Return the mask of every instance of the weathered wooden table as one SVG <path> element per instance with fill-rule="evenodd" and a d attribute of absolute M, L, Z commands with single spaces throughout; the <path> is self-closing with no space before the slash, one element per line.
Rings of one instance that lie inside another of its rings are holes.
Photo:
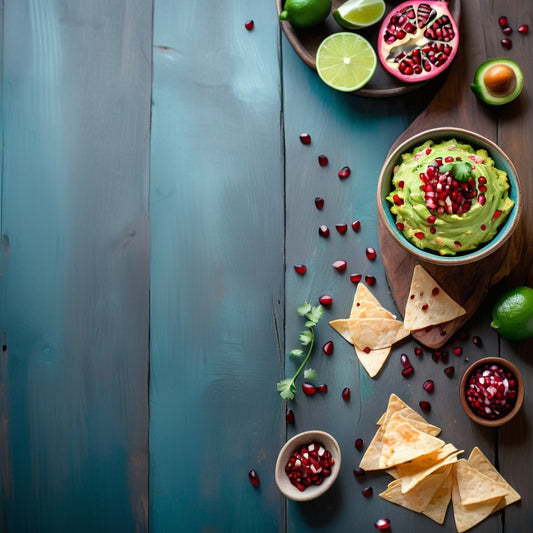
<path fill-rule="evenodd" d="M 499 431 L 471 424 L 459 405 L 458 382 L 468 363 L 484 355 L 503 355 L 517 364 L 530 386 L 532 342 L 506 343 L 489 327 L 491 303 L 507 287 L 533 283 L 533 238 L 530 131 L 533 125 L 531 100 L 533 36 L 513 35 L 513 49 L 502 49 L 498 16 L 507 15 L 512 25 L 533 24 L 530 2 L 464 0 L 461 12 L 462 48 L 447 78 L 395 98 L 374 99 L 332 92 L 297 56 L 280 29 L 274 1 L 177 2 L 170 0 L 0 0 L 2 43 L 2 131 L 0 324 L 3 344 L 0 359 L 0 529 L 5 532 L 179 532 L 374 531 L 374 520 L 389 516 L 394 533 L 456 531 L 450 511 L 443 527 L 377 497 L 390 478 L 380 473 L 366 476 L 375 496 L 367 500 L 351 471 L 361 459 L 353 440 L 369 441 L 392 391 L 414 407 L 425 395 L 421 384 L 430 377 L 436 384 L 429 421 L 443 428 L 443 438 L 468 451 L 477 444 L 522 496 L 522 501 L 487 519 L 475 532 L 527 532 L 533 520 L 531 416 L 533 401 L 528 387 L 521 415 Z M 297 346 L 301 324 L 296 305 L 329 292 L 335 299 L 327 318 L 346 316 L 355 290 L 350 272 L 376 276 L 375 294 L 386 308 L 395 309 L 382 262 L 365 258 L 366 246 L 378 247 L 375 201 L 377 176 L 390 147 L 414 121 L 420 127 L 453 124 L 478 131 L 498 142 L 516 164 L 525 194 L 524 247 L 519 266 L 487 295 L 486 302 L 467 325 L 462 357 L 454 356 L 455 378 L 448 379 L 426 349 L 423 359 L 413 357 L 414 341 L 396 346 L 378 379 L 369 379 L 350 350 L 322 320 L 312 364 L 330 392 L 309 398 L 300 393 L 290 405 L 297 419 L 290 427 L 275 383 L 295 370 L 287 354 Z M 329 493 L 313 503 L 286 502 L 276 487 L 273 473 L 277 452 L 290 435 L 313 427 L 329 431 L 338 439 L 343 455 L 341 474 Z M 526 87 L 517 102 L 488 110 L 468 89 L 478 62 L 496 56 L 514 57 L 523 67 Z M 401 376 L 400 353 L 410 353 L 416 371 L 410 380 Z M 340 235 L 333 227 L 359 219 L 361 230 Z M 248 469 L 255 468 L 262 482 L 257 490 L 248 482 Z M 332 356 L 325 356 L 319 346 L 331 339 L 336 343 Z M 330 266 L 338 258 L 349 262 L 343 275 Z M 345 165 L 353 169 L 349 180 L 339 180 L 336 173 Z M 317 236 L 320 223 L 334 229 L 327 240 Z M 292 270 L 298 262 L 308 265 L 305 277 Z M 302 131 L 313 137 L 310 146 L 299 142 Z M 327 167 L 317 165 L 318 154 L 329 156 Z M 350 403 L 340 398 L 346 386 L 352 390 Z M 326 201 L 321 212 L 313 204 L 318 195 Z M 475 334 L 484 340 L 481 349 L 470 341 Z M 252 18 L 255 24 L 250 32 L 244 24 Z"/>

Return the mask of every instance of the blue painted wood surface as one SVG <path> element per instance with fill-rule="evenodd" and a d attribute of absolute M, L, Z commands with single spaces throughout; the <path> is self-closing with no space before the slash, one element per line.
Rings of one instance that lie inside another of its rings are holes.
<path fill-rule="evenodd" d="M 414 353 L 410 340 L 395 348 L 379 379 L 372 380 L 360 369 L 351 348 L 334 333 L 326 321 L 347 315 L 356 286 L 347 277 L 352 273 L 376 275 L 375 293 L 385 307 L 396 311 L 379 256 L 372 262 L 365 257 L 366 246 L 378 247 L 374 193 L 381 164 L 394 141 L 426 107 L 440 87 L 432 83 L 422 91 L 390 99 L 369 99 L 332 92 L 301 62 L 280 30 L 274 1 L 190 2 L 127 0 L 80 2 L 60 0 L 1 0 L 2 129 L 0 326 L 3 346 L 0 355 L 0 532 L 235 532 L 374 531 L 373 522 L 384 515 L 393 519 L 393 531 L 455 531 L 451 514 L 443 527 L 377 497 L 389 479 L 380 474 L 370 475 L 362 486 L 351 473 L 361 458 L 353 443 L 359 436 L 368 444 L 391 391 L 416 407 L 424 380 L 431 377 L 437 384 L 430 421 L 442 427 L 444 438 L 469 451 L 474 443 L 482 448 L 523 496 L 522 503 L 485 521 L 475 532 L 527 531 L 533 517 L 529 493 L 532 480 L 521 472 L 533 454 L 528 418 L 532 400 L 527 396 L 522 418 L 499 432 L 470 425 L 459 405 L 457 385 L 465 360 L 456 363 L 456 380 L 449 381 L 427 350 L 409 381 L 400 377 L 400 352 Z M 273 473 L 277 452 L 290 435 L 314 427 L 332 432 L 343 452 L 343 468 L 331 492 L 314 503 L 286 502 L 276 487 Z M 276 393 L 276 381 L 295 372 L 295 363 L 287 355 L 297 344 L 303 320 L 295 314 L 298 303 L 332 293 L 334 303 L 317 329 L 317 346 L 310 364 L 328 386 L 328 394 L 286 402 Z M 532 121 L 527 82 L 522 107 L 496 113 L 475 107 L 498 126 L 499 140 L 520 168 L 527 196 L 532 199 L 525 141 Z M 492 296 L 467 326 L 469 335 L 482 335 L 485 351 L 516 359 L 530 382 L 529 343 L 503 343 L 488 325 Z M 501 10 L 520 23 L 532 23 L 530 10 L 498 1 L 489 6 L 495 22 Z M 510 283 L 532 282 L 530 247 Z M 483 44 L 490 55 L 500 53 L 497 28 Z M 516 58 L 530 57 L 530 41 L 515 41 Z M 465 356 L 475 359 L 482 352 L 470 342 L 464 344 Z M 246 478 L 250 468 L 257 470 L 261 485 L 255 489 Z M 348 261 L 348 270 L 339 274 L 330 264 L 338 258 Z M 330 339 L 336 344 L 332 357 L 324 355 L 320 347 Z M 295 411 L 296 425 L 285 426 L 286 407 Z M 341 181 L 336 174 L 345 165 L 352 169 L 351 177 Z M 330 239 L 319 238 L 318 225 L 330 226 Z M 306 276 L 295 274 L 293 264 L 307 264 Z M 333 226 L 347 222 L 349 232 L 340 236 Z M 350 386 L 352 399 L 344 403 L 340 391 Z M 366 500 L 360 490 L 370 484 L 374 497 Z M 313 137 L 310 146 L 299 142 L 302 131 Z M 313 205 L 318 195 L 326 200 L 323 211 Z M 439 101 L 442 117 L 449 111 L 449 102 Z M 328 156 L 328 166 L 317 165 L 320 153 Z M 360 232 L 349 228 L 353 220 L 361 221 Z M 243 24 L 252 18 L 256 26 L 249 32 Z"/>

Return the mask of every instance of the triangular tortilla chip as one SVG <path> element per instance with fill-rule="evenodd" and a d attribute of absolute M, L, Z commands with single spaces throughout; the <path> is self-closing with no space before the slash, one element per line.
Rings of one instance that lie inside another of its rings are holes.
<path fill-rule="evenodd" d="M 419 472 L 426 471 L 430 468 L 436 465 L 442 464 L 446 458 L 452 454 L 457 455 L 458 450 L 453 444 L 448 443 L 434 451 L 416 458 L 411 461 L 396 466 L 399 476 L 404 478 L 409 476 L 413 476 Z"/>
<path fill-rule="evenodd" d="M 391 349 L 390 347 L 368 351 L 368 353 L 355 347 L 355 351 L 359 361 L 369 376 L 373 378 L 380 372 L 390 353 Z"/>
<path fill-rule="evenodd" d="M 447 475 L 429 503 L 422 512 L 426 516 L 438 523 L 443 525 L 448 507 L 451 500 L 453 481 L 454 480 L 453 473 L 453 467 L 451 467 L 448 475 Z"/>
<path fill-rule="evenodd" d="M 484 502 L 488 500 L 499 500 L 505 497 L 508 493 L 506 485 L 495 481 L 470 465 L 464 458 L 457 462 L 456 469 L 456 477 L 462 505 L 467 506 Z"/>
<path fill-rule="evenodd" d="M 514 489 L 513 489 L 505 479 L 498 471 L 481 451 L 478 447 L 474 447 L 468 459 L 468 464 L 496 482 L 506 486 L 508 493 L 503 499 L 499 505 L 492 511 L 495 512 L 508 505 L 520 500 L 521 498 L 520 494 Z"/>
<path fill-rule="evenodd" d="M 383 436 L 385 432 L 385 428 L 381 425 L 376 432 L 372 440 L 368 446 L 360 462 L 359 467 L 366 471 L 378 470 L 380 468 L 379 464 L 383 445 Z"/>
<path fill-rule="evenodd" d="M 350 325 L 351 336 L 354 346 L 361 350 L 372 350 L 390 347 L 395 343 L 409 335 L 410 332 L 404 328 L 402 322 L 394 319 L 380 318 L 356 318 L 350 320 L 349 327 Z"/>
<path fill-rule="evenodd" d="M 382 308 L 381 304 L 364 283 L 359 282 L 355 293 L 350 314 L 350 318 L 355 318 L 359 316 L 358 311 L 359 313 L 358 307 L 359 308 L 362 301 L 365 301 L 369 303 L 373 304 L 378 307 Z"/>
<path fill-rule="evenodd" d="M 415 411 L 410 407 L 394 393 L 392 393 L 389 398 L 388 404 L 386 410 L 380 418 L 377 423 L 377 425 L 386 425 L 394 413 L 401 411 L 403 416 L 410 419 L 417 420 L 424 423 L 428 423 L 421 415 Z"/>
<path fill-rule="evenodd" d="M 465 314 L 466 310 L 449 296 L 442 288 L 427 272 L 421 265 L 416 265 L 414 269 L 404 315 L 404 327 L 408 330 L 419 330 L 434 325 L 450 321 Z"/>
<path fill-rule="evenodd" d="M 345 340 L 351 344 L 353 344 L 352 337 L 351 339 L 350 319 L 339 319 L 328 322 Z"/>

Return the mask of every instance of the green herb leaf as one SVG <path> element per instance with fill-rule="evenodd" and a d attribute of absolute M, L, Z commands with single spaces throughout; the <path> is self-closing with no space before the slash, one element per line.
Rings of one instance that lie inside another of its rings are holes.
<path fill-rule="evenodd" d="M 294 382 L 294 378 L 287 378 L 277 383 L 277 390 L 280 394 L 281 398 L 286 399 L 294 399 L 296 390 L 296 387 Z"/>
<path fill-rule="evenodd" d="M 453 174 L 454 178 L 461 182 L 466 182 L 469 178 L 472 171 L 472 168 L 470 164 L 464 161 L 456 161 L 458 162 L 445 163 L 439 167 L 439 172 L 442 173 L 450 172 Z"/>
<path fill-rule="evenodd" d="M 291 356 L 295 357 L 299 357 L 304 354 L 304 351 L 300 349 L 293 349 L 290 353 Z"/>
<path fill-rule="evenodd" d="M 304 378 L 310 380 L 316 379 L 318 376 L 317 372 L 312 368 L 311 368 L 304 370 Z"/>
<path fill-rule="evenodd" d="M 297 307 L 297 314 L 301 316 L 304 316 L 311 311 L 312 307 L 310 303 L 307 302 Z"/>
<path fill-rule="evenodd" d="M 313 341 L 314 337 L 313 331 L 308 329 L 303 331 L 302 331 L 299 336 L 300 343 L 304 346 L 308 345 Z"/>

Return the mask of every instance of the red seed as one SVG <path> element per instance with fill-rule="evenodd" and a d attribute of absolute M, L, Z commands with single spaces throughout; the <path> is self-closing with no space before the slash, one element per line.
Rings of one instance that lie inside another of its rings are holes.
<path fill-rule="evenodd" d="M 398 222 L 397 224 L 396 222 L 396 226 L 399 231 L 403 231 L 404 229 L 404 224 L 400 222 Z"/>
<path fill-rule="evenodd" d="M 410 367 L 411 365 L 409 358 L 408 358 L 407 354 L 403 353 L 400 356 L 400 361 L 403 367 L 406 368 Z"/>
<path fill-rule="evenodd" d="M 365 278 L 366 283 L 371 286 L 375 285 L 376 281 L 376 279 L 374 276 L 370 275 L 366 275 Z"/>
<path fill-rule="evenodd" d="M 249 20 L 245 22 L 245 28 L 250 31 L 251 30 L 254 28 L 254 22 L 253 20 Z"/>
<path fill-rule="evenodd" d="M 374 523 L 374 527 L 379 530 L 382 531 L 388 531 L 390 528 L 390 520 L 387 518 L 382 518 L 378 520 Z"/>
<path fill-rule="evenodd" d="M 453 353 L 458 356 L 462 355 L 462 351 L 463 351 L 461 347 L 457 347 L 453 348 Z"/>
<path fill-rule="evenodd" d="M 373 495 L 373 491 L 372 487 L 367 487 L 362 490 L 362 495 L 366 498 L 368 498 L 372 496 Z"/>
<path fill-rule="evenodd" d="M 328 164 L 328 160 L 327 156 L 323 155 L 319 155 L 318 158 L 318 162 L 320 166 L 325 166 Z"/>
<path fill-rule="evenodd" d="M 323 351 L 326 355 L 330 355 L 333 353 L 334 349 L 334 345 L 333 341 L 327 341 L 323 346 Z"/>
<path fill-rule="evenodd" d="M 294 268 L 297 273 L 302 275 L 306 273 L 306 266 L 302 264 L 298 264 L 294 266 Z"/>
<path fill-rule="evenodd" d="M 341 395 L 343 400 L 345 401 L 349 401 L 350 399 L 351 393 L 350 388 L 346 387 L 343 390 Z"/>
<path fill-rule="evenodd" d="M 371 348 L 367 346 L 368 347 L 363 348 L 363 351 L 367 354 L 369 354 L 371 352 Z"/>
<path fill-rule="evenodd" d="M 354 475 L 359 482 L 361 482 L 365 477 L 365 473 L 364 469 L 360 468 L 361 467 L 357 467 L 353 469 L 353 471 Z"/>
<path fill-rule="evenodd" d="M 423 355 L 423 349 L 419 346 L 418 346 L 414 348 L 414 352 L 417 357 L 422 357 Z"/>
<path fill-rule="evenodd" d="M 257 488 L 259 486 L 260 482 L 259 478 L 255 470 L 254 469 L 250 469 L 248 473 L 248 477 L 252 485 Z"/>
<path fill-rule="evenodd" d="M 405 367 L 402 371 L 402 376 L 407 377 L 411 376 L 414 372 L 414 368 L 411 366 L 407 366 L 409 367 Z"/>
<path fill-rule="evenodd" d="M 505 16 L 501 16 L 500 18 L 499 16 L 498 22 L 500 26 L 502 28 L 508 25 L 508 18 Z"/>
<path fill-rule="evenodd" d="M 422 410 L 427 413 L 431 411 L 431 406 L 430 402 L 423 400 L 419 402 L 419 405 Z"/>
<path fill-rule="evenodd" d="M 321 225 L 319 228 L 319 235 L 326 238 L 328 237 L 330 232 L 329 228 L 325 225 Z"/>
<path fill-rule="evenodd" d="M 432 294 L 433 296 L 437 296 L 439 294 L 440 290 L 438 287 L 434 287 L 432 290 Z"/>
<path fill-rule="evenodd" d="M 319 297 L 319 303 L 324 306 L 329 306 L 332 304 L 333 300 L 332 296 L 328 294 L 324 294 Z"/>
<path fill-rule="evenodd" d="M 332 265 L 335 269 L 339 271 L 343 271 L 345 270 L 347 266 L 347 262 L 344 260 L 336 260 Z"/>
<path fill-rule="evenodd" d="M 358 230 L 359 232 L 360 228 L 361 224 L 359 220 L 356 220 L 352 222 L 352 229 L 357 232 Z"/>
<path fill-rule="evenodd" d="M 306 133 L 302 133 L 299 137 L 302 144 L 310 144 L 311 142 L 311 138 L 310 134 Z"/>
<path fill-rule="evenodd" d="M 482 341 L 480 337 L 478 336 L 474 336 L 472 339 L 472 341 L 475 345 L 480 347 L 482 345 Z"/>
<path fill-rule="evenodd" d="M 501 40 L 501 45 L 508 50 L 510 50 L 512 47 L 512 42 L 510 39 L 506 38 L 505 38 Z"/>
<path fill-rule="evenodd" d="M 450 378 L 454 376 L 454 367 L 452 366 L 448 367 L 447 366 L 444 370 L 444 373 Z"/>
<path fill-rule="evenodd" d="M 314 395 L 316 392 L 316 388 L 314 385 L 307 383 L 302 383 L 302 390 L 304 393 L 305 394 L 309 396 Z"/>
<path fill-rule="evenodd" d="M 424 390 L 429 393 L 433 393 L 434 391 L 434 382 L 431 380 L 426 380 L 423 385 Z"/>
<path fill-rule="evenodd" d="M 335 227 L 339 234 L 345 234 L 347 230 L 347 224 L 336 224 Z"/>
<path fill-rule="evenodd" d="M 523 24 L 518 27 L 518 32 L 523 35 L 525 35 L 529 33 L 529 28 L 527 24 Z"/>
<path fill-rule="evenodd" d="M 354 443 L 355 447 L 358 451 L 361 451 L 364 445 L 364 442 L 362 438 L 357 438 Z"/>
<path fill-rule="evenodd" d="M 324 205 L 324 199 L 320 197 L 316 197 L 315 200 L 315 205 L 319 210 L 323 209 Z"/>
<path fill-rule="evenodd" d="M 351 172 L 350 168 L 347 166 L 346 166 L 342 168 L 338 173 L 339 178 L 344 179 L 348 178 L 350 176 Z"/>
<path fill-rule="evenodd" d="M 295 417 L 294 412 L 290 409 L 289 408 L 286 412 L 286 423 L 289 424 L 294 424 L 295 422 Z"/>
<path fill-rule="evenodd" d="M 421 240 L 424 238 L 424 233 L 422 232 L 416 232 L 415 234 L 415 238 L 416 237 Z"/>
<path fill-rule="evenodd" d="M 327 392 L 328 390 L 328 388 L 326 384 L 322 384 L 318 386 L 317 385 L 316 389 L 321 392 Z"/>
<path fill-rule="evenodd" d="M 512 28 L 510 26 L 506 26 L 502 28 L 502 32 L 506 35 L 508 36 L 512 34 L 513 32 Z"/>
<path fill-rule="evenodd" d="M 366 255 L 369 260 L 373 260 L 376 258 L 377 254 L 376 250 L 372 247 L 367 247 L 366 250 Z"/>
<path fill-rule="evenodd" d="M 362 277 L 362 274 L 353 274 L 351 275 L 350 276 L 350 281 L 354 282 L 352 283 L 357 283 L 361 281 Z"/>

